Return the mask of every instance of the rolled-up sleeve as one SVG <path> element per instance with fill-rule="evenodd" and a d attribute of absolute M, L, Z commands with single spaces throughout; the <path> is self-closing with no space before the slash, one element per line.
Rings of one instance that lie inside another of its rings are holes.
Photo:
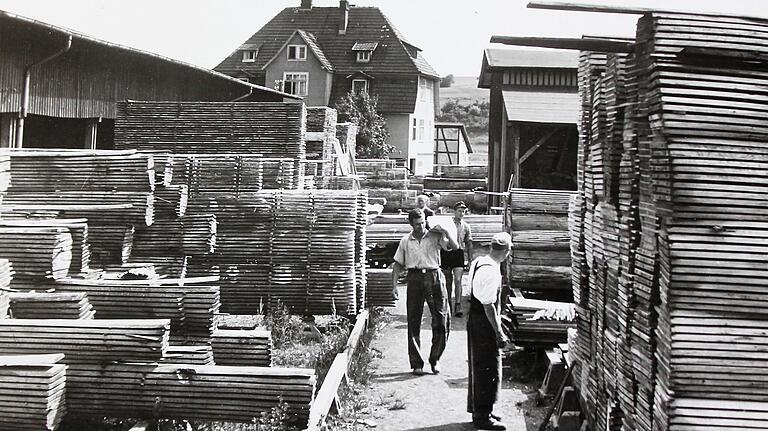
<path fill-rule="evenodd" d="M 407 247 L 407 235 L 400 239 L 400 242 L 394 256 L 393 260 L 402 266 L 406 268 L 406 263 L 405 258 L 406 252 L 405 248 Z"/>
<path fill-rule="evenodd" d="M 492 304 L 496 302 L 498 295 L 498 291 L 501 284 L 501 275 L 498 266 L 490 265 L 485 265 L 478 267 L 473 278 L 472 291 L 473 295 L 481 304 Z"/>

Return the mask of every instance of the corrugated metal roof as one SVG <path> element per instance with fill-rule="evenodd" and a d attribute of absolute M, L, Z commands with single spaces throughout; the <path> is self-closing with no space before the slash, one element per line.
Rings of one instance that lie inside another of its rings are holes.
<path fill-rule="evenodd" d="M 508 120 L 513 121 L 540 123 L 569 124 L 576 124 L 578 120 L 578 113 L 579 103 L 578 92 L 535 91 L 510 90 L 502 92 Z"/>
<path fill-rule="evenodd" d="M 549 49 L 545 50 L 519 50 L 507 49 L 489 48 L 484 52 L 490 68 L 497 67 L 506 68 L 510 67 L 533 68 L 578 68 L 578 51 L 562 51 Z"/>
<path fill-rule="evenodd" d="M 378 42 L 355 42 L 355 43 L 352 48 L 352 51 L 374 51 L 378 45 Z"/>

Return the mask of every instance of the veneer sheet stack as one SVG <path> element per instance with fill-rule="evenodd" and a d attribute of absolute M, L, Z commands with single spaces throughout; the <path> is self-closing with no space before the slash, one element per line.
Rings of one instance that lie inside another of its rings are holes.
<path fill-rule="evenodd" d="M 57 363 L 64 357 L 58 353 L 49 355 L 0 356 L 0 412 L 0 429 L 26 431 L 52 431 L 56 429 L 61 421 L 67 413 L 65 399 L 67 365 Z"/>
<path fill-rule="evenodd" d="M 576 347 L 570 352 L 582 362 L 575 379 L 586 399 L 592 423 L 599 429 L 739 430 L 768 428 L 768 404 L 764 347 L 768 342 L 768 314 L 765 307 L 764 285 L 768 278 L 766 209 L 768 205 L 768 124 L 760 100 L 768 75 L 760 65 L 768 45 L 768 23 L 763 19 L 684 13 L 647 12 L 639 21 L 633 54 L 582 54 L 579 75 L 582 115 L 579 155 L 579 197 L 571 214 L 574 266 L 583 276 L 573 279 L 578 294 Z"/>
<path fill-rule="evenodd" d="M 272 344 L 270 331 L 265 330 L 217 329 L 213 331 L 211 338 L 211 344 L 213 351 L 213 355 L 216 365 L 248 366 L 271 367 L 271 356 Z"/>

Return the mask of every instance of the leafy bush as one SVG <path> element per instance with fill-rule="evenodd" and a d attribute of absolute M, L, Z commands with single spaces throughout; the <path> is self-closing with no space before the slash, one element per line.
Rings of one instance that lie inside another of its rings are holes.
<path fill-rule="evenodd" d="M 387 143 L 389 136 L 385 120 L 377 111 L 377 98 L 369 96 L 367 92 L 363 91 L 358 93 L 350 92 L 336 102 L 334 107 L 338 112 L 339 122 L 352 122 L 357 124 L 358 128 L 355 157 L 360 158 L 385 159 L 396 149 Z"/>
<path fill-rule="evenodd" d="M 441 107 L 437 117 L 437 121 L 444 122 L 455 122 L 462 123 L 466 126 L 467 130 L 470 135 L 487 135 L 488 131 L 490 102 L 485 100 L 481 101 L 477 100 L 470 102 L 464 100 L 448 99 Z"/>
<path fill-rule="evenodd" d="M 451 85 L 455 82 L 453 73 L 446 76 L 441 78 L 439 87 L 443 88 L 447 88 L 452 86 Z"/>

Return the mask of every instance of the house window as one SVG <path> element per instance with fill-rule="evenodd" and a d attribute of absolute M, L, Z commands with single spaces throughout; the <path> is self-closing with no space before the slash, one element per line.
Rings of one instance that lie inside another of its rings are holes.
<path fill-rule="evenodd" d="M 357 62 L 360 63 L 365 63 L 370 62 L 371 56 L 371 51 L 358 51 L 357 54 Z"/>
<path fill-rule="evenodd" d="M 364 79 L 353 79 L 352 82 L 352 89 L 353 93 L 358 94 L 364 92 L 368 92 L 368 81 Z"/>
<path fill-rule="evenodd" d="M 413 119 L 412 132 L 412 140 L 415 141 L 417 137 L 417 119 L 415 118 Z"/>
<path fill-rule="evenodd" d="M 258 54 L 258 50 L 246 50 L 242 52 L 242 62 L 255 62 Z"/>
<path fill-rule="evenodd" d="M 419 142 L 423 142 L 424 138 L 425 128 L 425 120 L 419 120 L 418 139 Z"/>
<path fill-rule="evenodd" d="M 307 45 L 289 45 L 287 51 L 287 59 L 290 61 L 305 61 L 307 53 Z"/>
<path fill-rule="evenodd" d="M 430 101 L 433 97 L 434 85 L 434 81 L 419 77 L 419 97 L 420 101 L 425 102 Z"/>
<path fill-rule="evenodd" d="M 284 73 L 283 86 L 283 91 L 287 93 L 299 96 L 306 96 L 308 93 L 308 72 L 300 72 L 288 73 Z"/>

